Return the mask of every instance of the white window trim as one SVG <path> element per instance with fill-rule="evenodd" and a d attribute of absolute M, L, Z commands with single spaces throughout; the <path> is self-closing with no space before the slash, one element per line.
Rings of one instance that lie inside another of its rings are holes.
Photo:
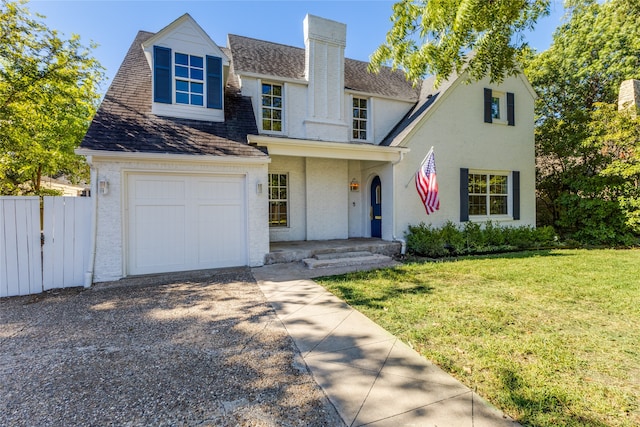
<path fill-rule="evenodd" d="M 370 143 L 373 141 L 372 128 L 372 98 L 365 96 L 351 95 L 349 103 L 349 137 L 350 141 L 357 142 Z M 358 139 L 353 137 L 353 103 L 354 99 L 362 99 L 366 100 L 367 104 L 367 112 L 366 127 L 365 129 L 367 137 L 366 139 Z"/>
<path fill-rule="evenodd" d="M 500 118 L 492 118 L 492 123 L 497 124 L 508 125 L 508 118 L 506 92 L 499 91 L 492 89 L 492 98 L 498 98 L 499 102 Z"/>
<path fill-rule="evenodd" d="M 508 180 L 507 185 L 507 214 L 499 214 L 473 215 L 469 213 L 468 217 L 470 222 L 477 222 L 481 223 L 489 221 L 495 221 L 499 222 L 506 221 L 513 221 L 513 175 L 512 171 L 486 170 L 469 169 L 468 173 L 470 177 L 472 174 L 481 175 L 499 175 L 506 176 Z M 470 193 L 466 196 L 469 197 Z M 486 209 L 489 209 L 488 205 Z"/>
<path fill-rule="evenodd" d="M 268 204 L 270 204 L 272 200 L 270 196 L 270 175 L 286 175 L 287 179 L 287 184 L 286 188 L 287 190 L 287 200 L 286 198 L 287 207 L 286 211 L 287 217 L 287 226 L 273 226 L 269 223 L 268 227 L 272 231 L 283 230 L 287 230 L 291 228 L 291 218 L 290 213 L 291 199 L 290 194 L 291 196 L 290 173 L 283 171 L 269 171 L 268 174 L 267 192 L 268 192 L 267 196 Z M 268 222 L 270 222 L 270 218 L 268 218 Z"/>
<path fill-rule="evenodd" d="M 257 103 L 258 115 L 257 113 L 259 130 L 261 134 L 272 135 L 286 135 L 287 115 L 287 107 L 288 103 L 286 97 L 287 88 L 285 82 L 279 82 L 275 81 L 258 79 L 258 99 Z M 281 110 L 282 114 L 282 130 L 280 131 L 267 130 L 263 129 L 263 117 L 262 94 L 262 84 L 280 85 L 282 89 L 282 106 Z"/>

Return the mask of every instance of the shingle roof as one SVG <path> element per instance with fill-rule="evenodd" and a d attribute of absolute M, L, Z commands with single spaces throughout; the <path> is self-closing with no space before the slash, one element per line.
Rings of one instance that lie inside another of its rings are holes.
<path fill-rule="evenodd" d="M 413 130 L 436 102 L 453 84 L 459 77 L 454 73 L 436 89 L 433 86 L 436 78 L 433 76 L 423 81 L 419 100 L 416 104 L 391 131 L 383 140 L 379 145 L 388 146 L 400 146 L 406 135 Z"/>
<path fill-rule="evenodd" d="M 305 69 L 305 49 L 230 34 L 228 38 L 229 46 L 232 53 L 236 73 L 240 74 L 247 73 L 293 79 L 304 79 Z M 413 87 L 412 83 L 407 81 L 404 74 L 400 71 L 392 72 L 390 68 L 384 66 L 377 75 L 367 71 L 368 63 L 346 58 L 345 63 L 345 88 L 356 91 L 417 102 L 420 91 L 419 87 Z"/>
<path fill-rule="evenodd" d="M 230 78 L 225 89 L 225 119 L 223 123 L 162 117 L 151 114 L 152 100 L 152 89 L 151 70 L 145 57 L 141 46 L 143 42 L 151 37 L 154 33 L 140 31 L 137 35 L 98 110 L 81 145 L 85 149 L 112 151 L 211 155 L 256 157 L 267 156 L 261 151 L 247 144 L 247 134 L 258 134 L 258 132 L 250 98 L 241 96 L 236 79 Z"/>

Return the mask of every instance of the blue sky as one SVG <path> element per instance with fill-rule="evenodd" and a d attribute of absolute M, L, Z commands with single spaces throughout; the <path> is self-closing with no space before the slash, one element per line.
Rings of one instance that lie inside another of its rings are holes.
<path fill-rule="evenodd" d="M 27 6 L 31 11 L 45 16 L 44 23 L 67 36 L 78 33 L 86 46 L 91 40 L 100 46 L 93 51 L 95 56 L 105 68 L 108 79 L 101 91 L 106 91 L 108 84 L 115 74 L 138 30 L 156 32 L 183 14 L 188 12 L 218 45 L 226 45 L 226 35 L 231 33 L 294 46 L 303 47 L 302 21 L 307 13 L 338 21 L 347 24 L 347 45 L 345 55 L 350 58 L 367 61 L 371 53 L 382 43 L 389 28 L 393 2 L 380 0 L 340 1 L 331 0 L 317 1 L 290 0 L 286 1 L 175 1 L 140 0 L 135 1 L 72 0 L 31 0 Z M 539 22 L 534 32 L 527 36 L 530 45 L 539 51 L 546 50 L 550 45 L 554 29 L 560 24 L 563 14 L 562 1 L 556 0 L 552 2 L 552 14 Z"/>

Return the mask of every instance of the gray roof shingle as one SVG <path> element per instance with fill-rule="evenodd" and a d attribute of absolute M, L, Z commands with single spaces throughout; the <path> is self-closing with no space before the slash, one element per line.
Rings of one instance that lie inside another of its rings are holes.
<path fill-rule="evenodd" d="M 237 74 L 248 73 L 300 80 L 304 79 L 305 69 L 305 49 L 229 34 L 228 39 L 229 47 L 233 55 L 234 66 Z M 403 72 L 399 71 L 392 72 L 389 67 L 382 67 L 379 73 L 375 74 L 368 72 L 368 63 L 346 58 L 345 63 L 345 88 L 356 91 L 416 102 L 420 91 L 419 86 L 413 87 L 412 83 L 407 81 Z"/>
<path fill-rule="evenodd" d="M 86 149 L 110 151 L 208 155 L 255 157 L 266 156 L 263 152 L 247 144 L 247 135 L 258 133 L 250 98 L 241 96 L 235 78 L 230 78 L 225 89 L 225 119 L 223 123 L 164 117 L 157 116 L 151 113 L 152 99 L 152 87 L 151 72 L 141 46 L 143 42 L 151 37 L 154 33 L 140 31 L 137 35 L 104 98 L 80 147 Z"/>

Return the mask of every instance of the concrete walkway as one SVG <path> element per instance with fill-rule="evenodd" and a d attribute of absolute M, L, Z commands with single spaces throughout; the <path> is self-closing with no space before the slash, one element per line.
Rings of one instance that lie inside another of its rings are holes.
<path fill-rule="evenodd" d="M 322 269 L 309 270 L 296 263 L 272 265 L 251 269 L 263 292 L 294 341 L 313 376 L 335 407 L 347 426 L 463 426 L 468 427 L 519 426 L 505 417 L 471 390 L 431 363 L 389 333 L 311 280 L 313 276 L 338 274 L 347 271 L 344 267 L 338 271 Z"/>

